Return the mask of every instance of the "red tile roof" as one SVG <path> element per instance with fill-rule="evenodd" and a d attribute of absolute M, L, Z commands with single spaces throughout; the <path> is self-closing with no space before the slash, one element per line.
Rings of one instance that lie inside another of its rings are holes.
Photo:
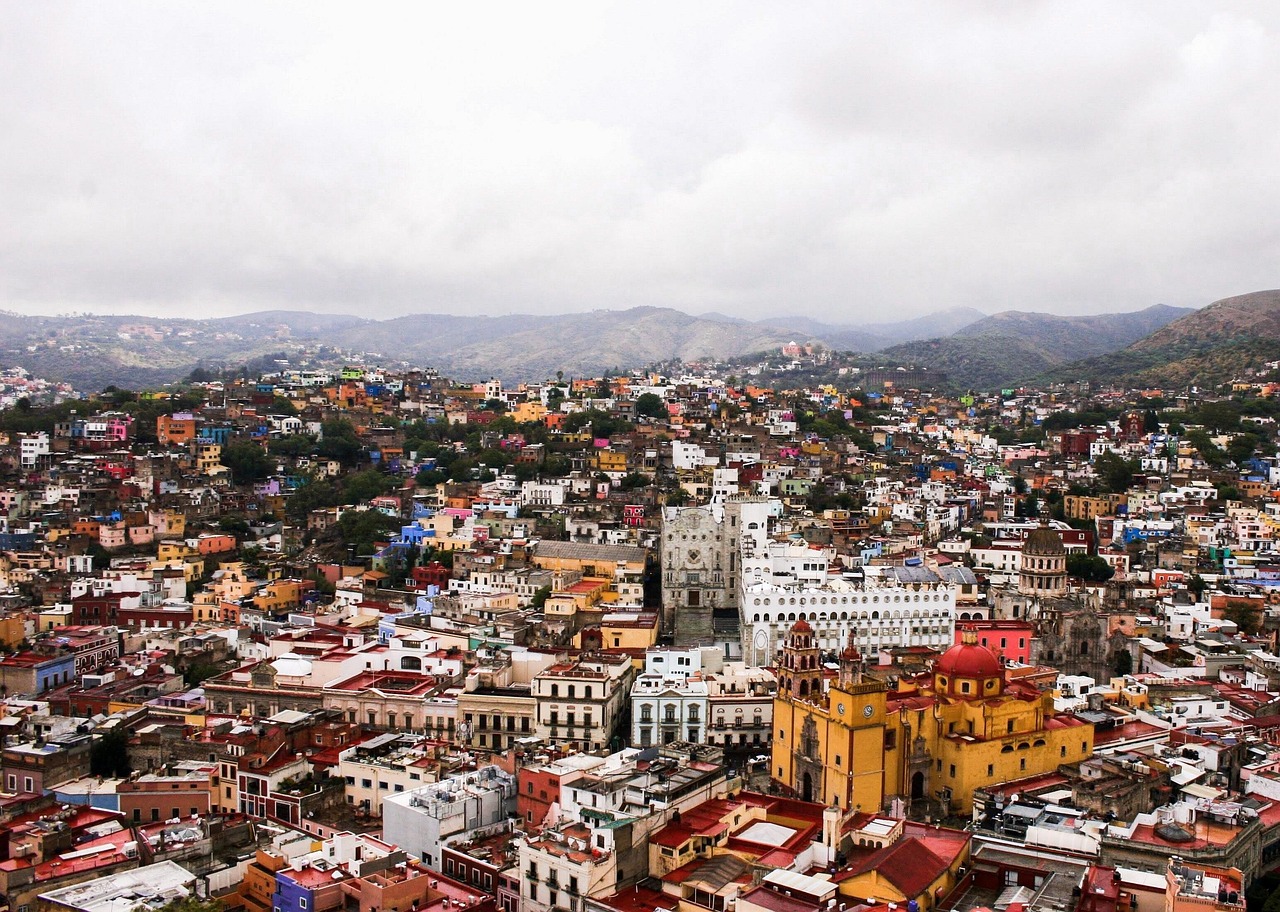
<path fill-rule="evenodd" d="M 762 884 L 742 895 L 739 899 L 766 909 L 770 912 L 814 912 L 819 908 L 819 904 L 815 902 L 786 896 Z"/>
<path fill-rule="evenodd" d="M 928 848 L 923 841 L 912 837 L 905 837 L 857 861 L 834 878 L 837 882 L 872 871 L 887 880 L 909 899 L 923 894 L 948 866 L 947 862 Z"/>

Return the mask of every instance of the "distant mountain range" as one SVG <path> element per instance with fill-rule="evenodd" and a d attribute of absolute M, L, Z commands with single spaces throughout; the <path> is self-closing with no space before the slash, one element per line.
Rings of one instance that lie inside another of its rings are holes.
<path fill-rule="evenodd" d="M 753 322 L 717 314 L 695 316 L 667 308 L 639 307 L 626 310 L 553 315 L 460 316 L 437 314 L 415 314 L 384 320 L 296 311 L 272 311 L 205 320 L 86 315 L 51 317 L 8 316 L 0 322 L 0 363 L 20 365 L 41 376 L 67 380 L 88 391 L 110 385 L 144 387 L 180 379 L 199 366 L 214 368 L 246 363 L 269 370 L 277 358 L 341 359 L 343 355 L 362 354 L 371 361 L 436 367 L 450 376 L 481 379 L 496 375 L 508 381 L 541 379 L 561 371 L 568 375 L 590 375 L 613 369 L 628 369 L 673 359 L 688 361 L 732 358 L 775 349 L 791 341 L 815 341 L 840 350 L 871 351 L 914 338 L 949 332 L 984 316 L 976 310 L 951 310 L 908 321 L 855 327 L 822 323 L 801 317 Z"/>
<path fill-rule="evenodd" d="M 1167 324 L 1120 350 L 1096 355 L 1051 373 L 1050 377 L 1057 379 L 1087 379 L 1106 382 L 1176 387 L 1219 384 L 1241 376 L 1249 370 L 1260 370 L 1265 363 L 1280 360 L 1280 290 L 1266 290 L 1222 299 Z"/>
<path fill-rule="evenodd" d="M 1134 312 L 1070 317 L 1007 310 L 971 323 L 944 337 L 913 341 L 883 349 L 882 354 L 896 361 L 925 366 L 946 372 L 954 385 L 984 389 L 995 388 L 1041 376 L 1069 363 L 1121 350 L 1175 321 L 1195 313 L 1192 309 L 1158 305 Z"/>
<path fill-rule="evenodd" d="M 1280 356 L 1280 292 L 1272 291 L 1225 299 L 1199 311 L 1160 305 L 1129 313 L 1071 317 L 1013 311 L 987 315 L 969 308 L 956 308 L 905 321 L 858 325 L 823 322 L 800 316 L 751 321 L 716 313 L 693 316 L 673 309 L 648 307 L 558 315 L 465 316 L 417 314 L 382 320 L 294 311 L 274 311 L 204 320 L 86 315 L 46 317 L 7 315 L 0 323 L 0 365 L 19 365 L 43 377 L 68 380 L 86 391 L 109 385 L 143 387 L 179 379 L 199 366 L 214 368 L 244 364 L 268 370 L 280 359 L 331 364 L 357 354 L 374 363 L 430 366 L 463 380 L 498 376 L 508 381 L 541 379 L 561 371 L 573 377 L 629 369 L 678 358 L 685 361 L 734 358 L 775 349 L 788 342 L 814 342 L 835 349 L 880 354 L 887 366 L 920 365 L 947 373 L 955 386 L 987 389 L 1040 378 L 1182 383 L 1222 378 L 1244 365 Z"/>
<path fill-rule="evenodd" d="M 904 321 L 868 324 L 857 326 L 825 323 L 804 317 L 788 318 L 769 318 L 759 321 L 757 325 L 771 326 L 792 334 L 805 333 L 809 339 L 819 340 L 832 349 L 843 351 L 870 352 L 882 351 L 896 345 L 929 338 L 947 336 L 987 319 L 984 313 L 972 308 L 952 308 Z"/>

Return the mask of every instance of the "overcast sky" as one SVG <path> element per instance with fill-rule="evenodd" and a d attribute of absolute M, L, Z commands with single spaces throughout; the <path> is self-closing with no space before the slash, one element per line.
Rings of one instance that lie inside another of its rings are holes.
<path fill-rule="evenodd" d="M 391 316 L 407 312 L 559 312 L 649 304 L 754 317 L 797 313 L 837 322 L 881 321 L 953 306 L 1080 313 L 1204 302 L 1280 284 L 1280 16 L 1274 3 L 903 2 L 544 4 L 221 3 L 3 3 L 0 19 L 0 309 L 56 313 L 85 309 L 187 316 L 285 308 Z"/>

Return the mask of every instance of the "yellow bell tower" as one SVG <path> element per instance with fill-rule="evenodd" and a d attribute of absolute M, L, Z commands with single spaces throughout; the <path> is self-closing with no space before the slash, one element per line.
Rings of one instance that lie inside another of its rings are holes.
<path fill-rule="evenodd" d="M 774 731 L 771 776 L 782 786 L 800 799 L 870 812 L 880 811 L 885 797 L 885 768 L 886 692 L 883 683 L 862 680 L 860 656 L 848 649 L 842 654 L 840 677 L 825 691 L 820 659 L 809 623 L 801 619 L 792 627 L 779 659 L 779 689 L 774 705 Z"/>

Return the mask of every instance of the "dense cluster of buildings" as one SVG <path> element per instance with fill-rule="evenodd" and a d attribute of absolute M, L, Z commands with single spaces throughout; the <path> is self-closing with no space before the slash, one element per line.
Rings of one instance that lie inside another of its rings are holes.
<path fill-rule="evenodd" d="M 250 382 L 212 383 L 168 409 L 166 392 L 124 406 L 87 402 L 80 415 L 0 440 L 0 892 L 12 911 L 126 912 L 192 892 L 253 912 L 471 910 L 599 912 L 1052 909 L 1068 912 L 1233 912 L 1280 859 L 1280 460 L 1264 409 L 1197 427 L 1198 402 L 1144 392 L 1014 391 L 988 398 L 899 390 L 893 376 L 857 393 L 827 385 L 788 391 L 739 384 L 726 370 L 551 381 L 507 390 L 498 380 L 461 387 L 429 371 L 393 372 L 354 366 L 335 374 L 291 370 Z"/>

